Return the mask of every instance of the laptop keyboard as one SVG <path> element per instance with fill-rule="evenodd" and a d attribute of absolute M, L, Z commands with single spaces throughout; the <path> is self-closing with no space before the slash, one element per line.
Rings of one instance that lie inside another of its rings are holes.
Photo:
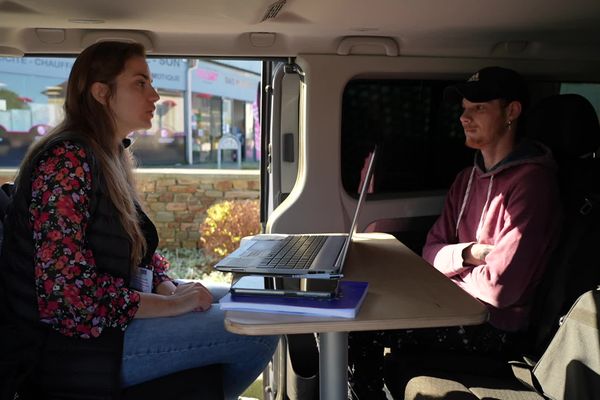
<path fill-rule="evenodd" d="M 297 269 L 308 269 L 319 251 L 328 237 L 324 236 L 296 235 L 298 236 L 290 236 L 282 241 L 282 245 L 272 251 L 259 267 L 264 268 Z"/>

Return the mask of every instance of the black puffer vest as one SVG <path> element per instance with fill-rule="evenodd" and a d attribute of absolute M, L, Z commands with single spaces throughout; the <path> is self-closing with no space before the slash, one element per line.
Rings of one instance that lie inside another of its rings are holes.
<path fill-rule="evenodd" d="M 89 339 L 69 338 L 40 323 L 35 288 L 33 259 L 34 249 L 28 209 L 31 198 L 31 187 L 25 184 L 17 189 L 7 215 L 0 273 L 0 280 L 3 284 L 8 312 L 15 323 L 10 328 L 15 330 L 1 347 L 10 349 L 11 357 L 19 361 L 19 375 L 27 377 L 27 383 L 20 385 L 19 391 L 27 397 L 39 398 L 84 399 L 118 399 L 120 392 L 120 370 L 122 354 L 123 331 L 106 327 L 98 338 Z M 98 270 L 122 278 L 129 284 L 130 278 L 130 242 L 119 220 L 117 211 L 107 195 L 103 178 L 99 176 L 91 150 L 81 139 L 68 139 L 84 146 L 93 175 L 93 194 L 91 200 L 91 217 L 86 232 L 87 245 L 92 251 Z M 158 243 L 158 237 L 155 227 L 145 214 L 138 208 L 139 219 L 146 237 L 148 249 L 142 262 L 143 266 L 149 263 Z M 34 159 L 31 165 L 24 167 L 25 179 L 21 182 L 31 182 L 30 176 L 38 159 Z M 58 143 L 50 142 L 39 154 L 40 155 Z"/>

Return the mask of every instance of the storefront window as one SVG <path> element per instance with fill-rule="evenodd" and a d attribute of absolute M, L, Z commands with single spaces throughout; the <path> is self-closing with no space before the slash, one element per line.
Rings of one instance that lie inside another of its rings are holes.
<path fill-rule="evenodd" d="M 149 58 L 148 63 L 152 73 L 153 83 L 160 96 L 151 128 L 145 131 L 132 132 L 131 138 L 135 140 L 132 148 L 141 166 L 169 166 L 194 164 L 206 168 L 216 167 L 218 142 L 223 135 L 234 135 L 240 144 L 246 168 L 258 168 L 259 149 L 254 148 L 260 124 L 257 119 L 260 113 L 253 110 L 258 109 L 257 89 L 260 83 L 261 61 L 160 58 Z M 7 58 L 0 57 L 0 166 L 17 166 L 31 143 L 48 132 L 62 120 L 66 83 L 74 58 L 43 58 L 39 57 Z M 229 151 L 223 157 L 225 167 L 236 167 L 236 152 Z M 191 146 L 191 154 L 186 150 Z"/>

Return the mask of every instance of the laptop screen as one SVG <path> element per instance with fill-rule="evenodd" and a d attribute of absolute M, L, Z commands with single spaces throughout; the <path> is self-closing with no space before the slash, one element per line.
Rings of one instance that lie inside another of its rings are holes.
<path fill-rule="evenodd" d="M 350 245 L 352 241 L 352 237 L 356 234 L 360 211 L 365 201 L 370 181 L 374 172 L 374 167 L 373 169 L 377 151 L 377 147 L 376 145 L 371 153 L 365 178 L 362 183 L 358 203 L 355 209 L 354 216 L 351 224 L 349 233 L 346 238 L 335 265 L 339 267 L 339 271 L 341 274 Z"/>

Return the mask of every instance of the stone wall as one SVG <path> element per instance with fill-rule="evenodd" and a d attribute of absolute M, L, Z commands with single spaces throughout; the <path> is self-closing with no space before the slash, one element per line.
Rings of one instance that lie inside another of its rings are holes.
<path fill-rule="evenodd" d="M 206 210 L 214 203 L 224 200 L 247 199 L 259 199 L 260 188 L 259 181 L 259 170 L 208 170 L 186 169 L 138 169 L 136 175 L 138 187 L 146 211 L 157 227 L 161 241 L 159 247 L 174 248 L 180 247 L 191 248 L 200 248 L 200 227 L 206 215 Z M 12 169 L 0 169 L 0 183 L 11 181 L 16 171 Z"/>

